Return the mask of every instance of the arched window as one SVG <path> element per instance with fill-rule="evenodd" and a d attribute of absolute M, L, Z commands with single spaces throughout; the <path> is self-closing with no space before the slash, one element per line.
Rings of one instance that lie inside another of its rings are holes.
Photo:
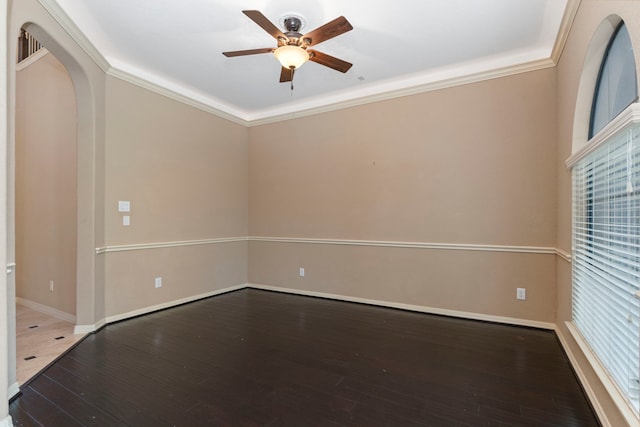
<path fill-rule="evenodd" d="M 635 61 L 628 30 L 622 22 L 610 38 L 601 63 L 592 104 L 588 144 L 571 159 L 573 183 L 573 240 L 572 263 L 573 324 L 588 345 L 588 351 L 595 355 L 606 372 L 602 376 L 604 384 L 613 383 L 609 391 L 621 395 L 626 403 L 628 419 L 637 421 L 640 413 L 640 178 L 640 107 L 637 102 L 638 94 Z"/>
<path fill-rule="evenodd" d="M 605 53 L 597 80 L 595 93 L 593 99 L 589 133 L 590 139 L 626 108 L 638 99 L 638 94 L 635 62 L 630 38 L 626 26 L 622 22 L 613 34 Z"/>

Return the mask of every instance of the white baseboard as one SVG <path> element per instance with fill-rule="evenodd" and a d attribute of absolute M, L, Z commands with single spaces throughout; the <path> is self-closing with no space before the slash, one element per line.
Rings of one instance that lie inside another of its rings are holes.
<path fill-rule="evenodd" d="M 558 338 L 582 386 L 589 399 L 590 402 L 602 426 L 603 427 L 612 427 L 612 425 L 608 419 L 605 412 L 602 407 L 595 392 L 589 383 L 585 374 L 580 366 L 574 353 L 568 344 L 560 328 L 556 327 L 555 331 Z"/>
<path fill-rule="evenodd" d="M 76 325 L 74 328 L 74 334 L 80 334 L 82 335 L 92 333 L 98 330 L 106 324 L 106 321 L 103 319 L 98 322 L 94 324 L 84 325 Z"/>
<path fill-rule="evenodd" d="M 35 302 L 24 298 L 16 297 L 16 303 L 22 305 L 31 309 L 67 322 L 74 323 L 76 322 L 76 316 L 72 314 L 64 312 L 60 310 Z"/>
<path fill-rule="evenodd" d="M 11 416 L 8 415 L 5 419 L 1 420 L 0 421 L 0 427 L 12 427 L 14 426 Z"/>
<path fill-rule="evenodd" d="M 479 313 L 467 312 L 454 310 L 442 309 L 432 307 L 406 304 L 341 295 L 279 287 L 255 284 L 248 284 L 247 287 L 257 289 L 307 296 L 311 296 L 343 301 L 360 303 L 423 313 L 440 315 L 475 320 L 487 321 L 512 325 L 532 327 L 551 330 L 555 330 L 556 325 L 552 323 L 532 320 L 490 315 Z"/>
<path fill-rule="evenodd" d="M 246 288 L 248 284 L 241 284 L 197 295 L 152 306 L 146 307 L 121 314 L 107 317 L 106 320 L 106 324 L 111 323 L 157 311 L 169 308 L 202 299 L 221 294 Z"/>
<path fill-rule="evenodd" d="M 576 326 L 573 322 L 567 321 L 565 325 L 568 332 L 571 337 L 611 399 L 619 411 L 628 426 L 640 426 L 640 418 L 635 410 L 614 381 L 584 338 L 581 334 Z M 562 335 L 559 329 L 556 332 L 569 358 L 594 408 L 604 427 L 613 426 L 613 423 L 607 418 L 606 413 L 596 394 L 590 385 L 584 372 L 578 365 L 575 355 L 577 351 L 571 352 L 568 343 L 568 338 Z"/>
<path fill-rule="evenodd" d="M 360 303 L 417 312 L 475 320 L 487 321 L 512 325 L 532 327 L 550 330 L 556 330 L 556 324 L 532 320 L 461 311 L 436 308 L 432 307 L 399 303 L 334 294 L 255 284 L 241 284 L 233 286 L 155 305 L 108 317 L 96 325 L 77 325 L 74 333 L 90 333 L 95 331 L 106 324 L 112 323 L 191 302 L 202 299 L 246 288 L 250 288 L 306 296 L 310 296 L 343 301 Z"/>
<path fill-rule="evenodd" d="M 430 314 L 434 314 L 466 319 L 486 321 L 519 326 L 533 327 L 543 329 L 554 330 L 594 409 L 603 427 L 612 427 L 603 409 L 570 347 L 556 324 L 547 322 L 478 313 L 436 308 L 432 307 L 399 303 L 335 294 L 256 284 L 242 284 L 148 307 L 109 317 L 104 320 L 93 325 L 76 325 L 74 332 L 84 334 L 94 332 L 106 324 L 123 320 L 217 295 L 247 288 L 299 295 L 316 297 L 349 302 L 361 303 L 378 306 Z M 0 427 L 12 426 L 9 416 L 9 424 L 0 423 Z"/>
<path fill-rule="evenodd" d="M 74 334 L 87 334 L 95 332 L 107 324 L 112 323 L 164 309 L 170 308 L 176 306 L 201 299 L 229 292 L 246 288 L 248 284 L 242 284 L 205 293 L 177 300 L 175 300 L 152 306 L 146 307 L 121 314 L 107 317 L 94 324 L 82 325 L 76 325 L 74 329 Z"/>
<path fill-rule="evenodd" d="M 20 391 L 19 384 L 18 382 L 15 382 L 9 386 L 8 389 L 8 398 L 10 399 L 17 395 Z"/>

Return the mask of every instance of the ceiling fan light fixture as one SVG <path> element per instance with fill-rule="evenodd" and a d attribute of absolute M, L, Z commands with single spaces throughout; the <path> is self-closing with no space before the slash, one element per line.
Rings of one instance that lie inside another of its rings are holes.
<path fill-rule="evenodd" d="M 297 69 L 305 63 L 309 58 L 309 53 L 304 49 L 298 46 L 290 45 L 286 45 L 277 48 L 274 52 L 274 55 L 278 60 L 284 68 L 291 69 Z"/>

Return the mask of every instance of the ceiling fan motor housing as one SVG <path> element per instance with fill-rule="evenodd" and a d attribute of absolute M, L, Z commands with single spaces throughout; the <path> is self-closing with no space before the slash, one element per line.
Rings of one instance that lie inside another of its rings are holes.
<path fill-rule="evenodd" d="M 311 44 L 311 40 L 307 38 L 303 39 L 303 35 L 299 32 L 304 25 L 303 19 L 297 16 L 290 15 L 292 16 L 285 16 L 282 21 L 283 24 L 286 30 L 285 35 L 287 39 L 283 40 L 283 44 L 303 47 L 305 49 L 307 45 Z"/>
<path fill-rule="evenodd" d="M 285 29 L 289 32 L 293 32 L 298 33 L 301 29 L 303 24 L 301 18 L 297 16 L 286 16 L 284 19 L 284 25 Z"/>

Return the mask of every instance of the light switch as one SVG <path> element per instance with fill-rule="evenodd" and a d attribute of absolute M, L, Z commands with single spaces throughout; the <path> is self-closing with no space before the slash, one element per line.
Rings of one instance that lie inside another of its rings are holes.
<path fill-rule="evenodd" d="M 121 212 L 130 212 L 130 201 L 119 201 L 118 204 L 118 211 Z"/>
<path fill-rule="evenodd" d="M 129 226 L 130 224 L 130 217 L 128 215 L 124 215 L 122 218 L 122 222 L 123 226 Z"/>

